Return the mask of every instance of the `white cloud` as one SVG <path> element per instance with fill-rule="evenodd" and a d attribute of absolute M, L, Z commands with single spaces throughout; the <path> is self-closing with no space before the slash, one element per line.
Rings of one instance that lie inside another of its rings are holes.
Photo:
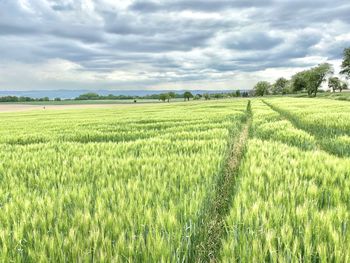
<path fill-rule="evenodd" d="M 99 87 L 125 89 L 136 88 L 175 89 L 211 89 L 252 88 L 256 82 L 262 79 L 272 81 L 280 76 L 289 77 L 296 72 L 326 61 L 334 63 L 336 72 L 338 71 L 343 48 L 350 46 L 349 19 L 350 5 L 347 0 L 336 0 L 331 3 L 324 0 L 315 0 L 311 2 L 278 0 L 234 1 L 223 0 L 217 1 L 191 0 L 154 1 L 136 0 L 117 1 L 111 0 L 1 0 L 0 5 L 0 47 L 2 54 L 0 61 L 0 90 L 50 89 L 57 88 L 68 89 L 95 88 Z"/>

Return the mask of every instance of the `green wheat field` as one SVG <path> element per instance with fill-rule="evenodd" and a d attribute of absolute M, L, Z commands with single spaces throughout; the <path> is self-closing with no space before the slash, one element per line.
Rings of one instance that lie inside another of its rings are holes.
<path fill-rule="evenodd" d="M 56 110 L 40 110 L 0 113 L 0 262 L 279 262 L 350 262 L 350 105 L 347 101 L 301 98 L 267 98 L 263 99 L 232 99 L 212 101 L 197 101 L 92 109 Z M 219 202 L 224 203 L 225 209 L 215 209 Z M 241 137 L 246 127 L 249 135 Z M 212 231 L 217 224 L 220 231 Z M 221 193 L 222 186 L 229 190 Z"/>

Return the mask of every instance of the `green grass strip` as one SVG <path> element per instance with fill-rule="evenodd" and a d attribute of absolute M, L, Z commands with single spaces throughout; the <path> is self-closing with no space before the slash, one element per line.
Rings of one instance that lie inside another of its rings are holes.
<path fill-rule="evenodd" d="M 207 212 L 197 233 L 193 239 L 193 249 L 192 253 L 189 257 L 189 262 L 217 262 L 222 243 L 222 238 L 225 233 L 225 219 L 230 210 L 235 186 L 238 176 L 238 168 L 245 151 L 246 144 L 249 134 L 251 123 L 251 118 L 252 114 L 250 101 L 248 101 L 246 112 L 246 117 L 243 121 L 241 132 L 239 135 L 233 138 L 230 144 L 228 157 L 222 175 L 218 179 L 214 196 L 214 199 L 210 201 Z"/>

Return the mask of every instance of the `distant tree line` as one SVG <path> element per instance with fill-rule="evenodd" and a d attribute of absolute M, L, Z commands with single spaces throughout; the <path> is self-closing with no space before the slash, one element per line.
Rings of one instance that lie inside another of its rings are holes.
<path fill-rule="evenodd" d="M 210 93 L 199 94 L 193 95 L 189 90 L 181 94 L 173 92 L 162 93 L 142 96 L 114 95 L 111 94 L 107 95 L 100 95 L 96 93 L 88 93 L 82 94 L 72 100 L 134 100 L 135 103 L 139 99 L 150 99 L 157 100 L 165 102 L 169 102 L 173 99 L 183 99 L 188 102 L 190 99 L 197 100 L 201 100 L 219 99 L 237 97 L 247 97 L 249 96 L 248 92 L 241 92 L 240 89 L 232 92 Z M 38 98 L 34 98 L 21 96 L 22 97 L 12 96 L 4 96 L 0 98 L 0 102 L 25 102 L 46 101 L 50 101 L 49 97 Z M 56 101 L 61 101 L 62 99 L 57 97 L 52 100 Z M 65 100 L 71 100 L 70 98 Z"/>
<path fill-rule="evenodd" d="M 328 79 L 328 86 L 334 93 L 338 90 L 341 92 L 346 89 L 348 89 L 348 85 L 346 81 L 339 78 L 340 77 L 333 76 L 334 72 L 333 66 L 328 63 L 322 63 L 317 66 L 310 69 L 299 72 L 292 76 L 289 80 L 283 77 L 279 78 L 272 84 L 266 81 L 261 81 L 256 84 L 254 88 L 254 92 L 255 96 L 273 95 L 282 94 L 291 94 L 299 92 L 307 92 L 309 97 L 316 97 L 322 84 Z M 341 67 L 340 75 L 344 76 L 346 79 L 350 79 L 350 48 L 346 48 L 343 53 L 344 57 Z"/>
<path fill-rule="evenodd" d="M 100 95 L 96 93 L 84 93 L 75 98 L 75 100 L 123 100 L 142 99 L 156 99 L 160 100 L 160 98 L 162 94 L 156 94 L 141 96 L 121 95 L 115 95 L 111 94 L 107 95 Z M 173 98 L 180 97 L 182 96 L 180 94 L 176 94 L 172 92 L 169 92 L 169 93 L 172 99 L 174 95 L 175 97 Z"/>
<path fill-rule="evenodd" d="M 129 100 L 146 99 L 150 99 L 166 101 L 170 101 L 170 99 L 179 98 L 184 98 L 186 93 L 182 94 L 177 94 L 173 92 L 169 92 L 167 93 L 156 94 L 141 96 L 121 95 L 115 95 L 111 94 L 107 95 L 100 95 L 96 93 L 88 93 L 82 94 L 75 98 L 75 100 Z"/>
<path fill-rule="evenodd" d="M 205 93 L 202 95 L 198 94 L 193 98 L 195 99 L 199 99 L 203 97 L 205 100 L 216 99 L 230 98 L 241 97 L 249 97 L 249 93 L 245 91 L 243 92 L 239 91 L 241 90 L 238 90 L 231 92 L 213 93 L 209 94 L 210 93 Z"/>
<path fill-rule="evenodd" d="M 198 94 L 194 95 L 189 91 L 185 91 L 185 92 L 181 94 L 173 92 L 162 93 L 143 96 L 136 96 L 114 95 L 111 94 L 106 96 L 95 93 L 88 93 L 82 94 L 74 99 L 77 100 L 135 100 L 135 103 L 139 99 L 152 99 L 161 101 L 165 102 L 169 102 L 173 99 L 183 99 L 188 102 L 190 99 L 197 100 L 203 99 L 207 100 L 212 99 L 217 99 L 233 97 L 247 97 L 250 95 L 246 92 L 241 92 L 238 90 L 233 92 L 211 93 Z"/>
<path fill-rule="evenodd" d="M 21 97 L 13 96 L 2 96 L 4 97 L 0 97 L 0 102 L 25 102 L 42 101 L 48 101 L 51 100 L 47 97 L 39 98 L 35 98 L 20 96 Z"/>

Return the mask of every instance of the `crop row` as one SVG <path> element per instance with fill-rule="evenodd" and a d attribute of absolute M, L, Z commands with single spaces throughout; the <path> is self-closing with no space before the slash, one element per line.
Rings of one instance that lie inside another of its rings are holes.
<path fill-rule="evenodd" d="M 319 149 L 317 139 L 309 133 L 299 129 L 268 106 L 258 101 L 253 101 L 253 118 L 252 137 L 248 142 L 247 152 L 240 168 L 240 176 L 230 213 L 226 220 L 227 228 L 227 236 L 223 240 L 220 259 L 224 262 L 345 262 L 349 259 L 350 235 L 349 225 L 350 221 L 349 205 L 350 195 L 350 160 L 346 158 L 340 158 Z M 334 126 L 328 129 L 334 129 L 339 126 Z M 340 126 L 341 132 L 345 127 Z M 304 105 L 299 103 L 299 108 Z"/>
<path fill-rule="evenodd" d="M 297 100 L 291 101 L 293 103 L 285 103 L 285 100 L 280 101 L 272 100 L 267 103 L 272 107 L 290 120 L 298 127 L 307 131 L 311 134 L 314 135 L 318 142 L 318 145 L 324 150 L 341 157 L 344 156 L 350 156 L 350 118 L 349 114 L 350 110 L 350 106 L 348 102 L 344 102 L 315 100 L 310 101 L 306 99 L 301 101 Z"/>

